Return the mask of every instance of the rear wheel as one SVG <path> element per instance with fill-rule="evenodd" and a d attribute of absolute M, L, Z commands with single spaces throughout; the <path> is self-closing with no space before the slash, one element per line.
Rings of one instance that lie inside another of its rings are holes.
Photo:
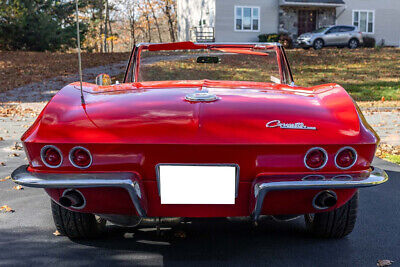
<path fill-rule="evenodd" d="M 324 212 L 313 214 L 306 214 L 305 219 L 307 228 L 315 235 L 319 237 L 330 238 L 341 238 L 351 233 L 354 228 L 356 221 L 357 216 L 358 198 L 358 192 L 356 192 L 354 196 L 343 206 L 334 210 L 328 212 Z"/>
<path fill-rule="evenodd" d="M 105 220 L 95 216 L 94 214 L 84 213 L 77 212 L 71 211 L 59 205 L 55 202 L 51 200 L 51 206 L 53 218 L 56 228 L 61 235 L 64 235 L 72 239 L 88 239 L 97 238 L 101 236 L 105 233 L 105 226 L 106 222 Z"/>
<path fill-rule="evenodd" d="M 349 42 L 348 46 L 350 49 L 354 49 L 358 48 L 359 44 L 359 41 L 356 39 L 351 39 Z"/>
<path fill-rule="evenodd" d="M 313 47 L 315 50 L 319 50 L 323 48 L 324 46 L 324 41 L 322 39 L 318 39 L 314 41 Z"/>

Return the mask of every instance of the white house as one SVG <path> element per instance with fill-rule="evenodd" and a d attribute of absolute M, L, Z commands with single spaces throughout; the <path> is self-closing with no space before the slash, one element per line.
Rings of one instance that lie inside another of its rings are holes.
<path fill-rule="evenodd" d="M 178 36 L 180 41 L 190 40 L 201 42 L 251 42 L 258 41 L 258 34 L 269 33 L 287 32 L 293 38 L 297 38 L 300 34 L 314 30 L 320 27 L 337 24 L 357 26 L 364 34 L 375 38 L 378 44 L 383 43 L 390 46 L 400 46 L 400 0 L 177 0 Z"/>

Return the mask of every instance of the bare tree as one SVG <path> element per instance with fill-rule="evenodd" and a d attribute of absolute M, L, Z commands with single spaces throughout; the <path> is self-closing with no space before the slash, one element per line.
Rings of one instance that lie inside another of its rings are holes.
<path fill-rule="evenodd" d="M 105 12 L 104 29 L 104 52 L 108 52 L 107 42 L 108 36 L 108 25 L 109 15 L 108 0 L 105 0 Z"/>
<path fill-rule="evenodd" d="M 155 24 L 157 29 L 159 40 L 162 44 L 162 37 L 159 22 L 157 17 L 156 14 L 154 6 L 155 1 L 153 1 L 147 0 L 147 5 L 149 10 L 150 9 Z"/>
<path fill-rule="evenodd" d="M 175 0 L 161 0 L 162 9 L 167 19 L 170 36 L 171 41 L 174 42 L 176 41 L 175 20 L 175 7 L 176 3 Z"/>
<path fill-rule="evenodd" d="M 103 17 L 103 0 L 99 0 L 100 5 L 99 6 L 99 12 L 100 28 L 100 39 L 99 37 L 100 43 L 100 52 L 104 52 L 103 41 L 102 43 L 103 34 L 104 34 L 102 21 Z"/>

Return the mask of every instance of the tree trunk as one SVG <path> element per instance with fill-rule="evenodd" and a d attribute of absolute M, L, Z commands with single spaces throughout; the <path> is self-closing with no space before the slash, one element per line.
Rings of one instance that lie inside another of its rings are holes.
<path fill-rule="evenodd" d="M 176 41 L 175 34 L 174 23 L 171 12 L 171 6 L 172 4 L 170 0 L 166 0 L 165 3 L 164 12 L 166 16 L 168 21 L 170 37 L 172 42 L 174 42 Z"/>
<path fill-rule="evenodd" d="M 100 4 L 99 12 L 100 28 L 100 52 L 102 53 L 104 52 L 103 43 L 103 39 L 102 41 L 104 31 L 103 30 L 103 26 L 102 22 L 103 18 L 103 0 L 99 0 Z"/>
<path fill-rule="evenodd" d="M 148 12 L 145 14 L 145 18 L 147 23 L 147 30 L 148 38 L 148 42 L 151 43 L 151 26 Z"/>
<path fill-rule="evenodd" d="M 131 41 L 131 45 L 135 46 L 136 44 L 136 36 L 135 32 L 136 28 L 136 22 L 135 18 L 136 12 L 135 6 L 133 3 L 131 7 L 131 12 L 128 16 L 130 24 L 130 29 Z"/>
<path fill-rule="evenodd" d="M 162 41 L 162 37 L 160 27 L 158 21 L 158 19 L 155 13 L 154 7 L 153 6 L 150 2 L 150 0 L 147 0 L 147 3 L 150 8 L 152 15 L 153 18 L 156 26 L 159 38 L 160 43 L 164 42 Z"/>
<path fill-rule="evenodd" d="M 111 38 L 112 36 L 113 38 L 113 34 L 111 24 L 110 19 L 108 19 L 108 26 Z M 113 43 L 113 39 L 111 39 L 111 52 L 113 52 L 114 45 Z"/>
<path fill-rule="evenodd" d="M 104 52 L 108 52 L 107 42 L 108 34 L 108 29 L 107 25 L 108 21 L 108 0 L 106 0 L 105 3 L 105 12 L 104 29 Z"/>

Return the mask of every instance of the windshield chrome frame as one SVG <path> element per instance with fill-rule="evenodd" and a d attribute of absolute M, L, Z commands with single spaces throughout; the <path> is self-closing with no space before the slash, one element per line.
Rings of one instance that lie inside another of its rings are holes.
<path fill-rule="evenodd" d="M 217 47 L 232 46 L 244 47 L 245 46 L 274 46 L 277 54 L 277 61 L 280 74 L 281 84 L 293 85 L 294 81 L 291 69 L 284 49 L 280 43 L 272 43 L 266 42 L 254 43 L 236 42 L 238 43 L 230 42 L 220 42 L 218 43 L 190 43 L 194 46 L 204 46 L 207 48 Z M 178 45 L 182 43 L 138 43 L 140 44 L 135 45 L 131 53 L 129 61 L 126 70 L 124 78 L 124 83 L 137 82 L 137 78 L 139 69 L 140 61 L 140 55 L 142 50 L 147 48 L 151 46 L 162 45 L 168 46 L 168 45 L 172 46 L 176 44 Z M 175 49 L 167 49 L 169 50 L 182 50 L 178 47 Z M 165 51 L 166 49 L 161 49 L 157 51 Z M 191 50 L 189 47 L 187 50 Z"/>

